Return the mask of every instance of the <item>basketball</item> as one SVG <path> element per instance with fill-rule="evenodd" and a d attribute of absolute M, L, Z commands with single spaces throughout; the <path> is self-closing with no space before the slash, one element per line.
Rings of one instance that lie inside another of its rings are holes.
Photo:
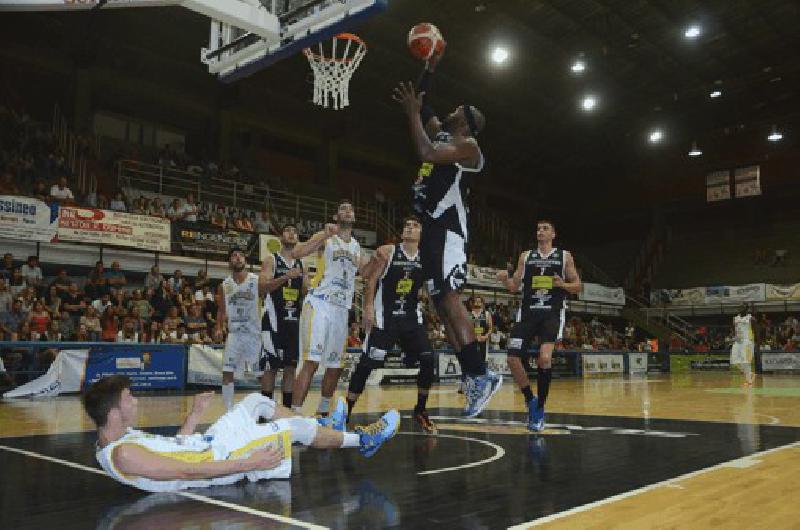
<path fill-rule="evenodd" d="M 442 53 L 446 45 L 441 33 L 435 25 L 423 22 L 416 25 L 408 32 L 408 46 L 411 53 L 415 58 L 424 61 L 430 59 L 435 53 L 439 54 Z"/>

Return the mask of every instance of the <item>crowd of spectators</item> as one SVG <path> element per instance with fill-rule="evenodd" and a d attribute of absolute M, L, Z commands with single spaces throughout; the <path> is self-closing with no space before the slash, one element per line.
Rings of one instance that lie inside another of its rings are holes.
<path fill-rule="evenodd" d="M 732 322 L 732 317 L 727 316 L 699 321 L 684 336 L 674 333 L 670 340 L 670 351 L 703 353 L 708 352 L 728 352 L 735 338 Z M 761 351 L 775 351 L 796 352 L 800 346 L 800 321 L 795 313 L 773 314 L 761 313 L 755 316 L 757 322 L 753 329 Z"/>

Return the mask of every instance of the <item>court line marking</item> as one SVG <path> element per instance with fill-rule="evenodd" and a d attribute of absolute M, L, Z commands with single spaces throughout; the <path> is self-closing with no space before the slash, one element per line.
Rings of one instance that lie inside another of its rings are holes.
<path fill-rule="evenodd" d="M 678 483 L 712 471 L 725 468 L 742 468 L 744 463 L 753 465 L 758 457 L 784 450 L 800 447 L 800 440 L 792 443 L 769 449 L 727 461 L 669 479 L 635 489 L 557 513 L 508 527 L 508 530 L 518 530 L 537 526 L 555 521 L 576 514 L 591 510 L 604 505 L 609 504 L 663 487 L 681 487 Z"/>
<path fill-rule="evenodd" d="M 226 508 L 243 513 L 288 524 L 313 530 L 327 530 L 327 527 L 301 521 L 296 519 L 258 510 L 251 508 L 189 492 L 180 491 L 173 493 L 193 500 Z M 101 470 L 70 461 L 49 456 L 34 452 L 3 445 L 0 445 L 0 450 L 3 450 L 46 461 L 59 464 L 76 469 L 101 475 L 113 480 L 108 474 Z"/>
<path fill-rule="evenodd" d="M 475 442 L 491 447 L 495 450 L 495 454 L 488 458 L 482 460 L 456 466 L 418 472 L 417 475 L 429 475 L 475 467 L 480 465 L 487 464 L 502 458 L 505 454 L 503 447 L 488 441 L 475 438 L 455 435 L 441 434 L 432 434 L 412 432 L 398 432 L 398 434 L 417 436 L 435 437 L 456 439 Z"/>

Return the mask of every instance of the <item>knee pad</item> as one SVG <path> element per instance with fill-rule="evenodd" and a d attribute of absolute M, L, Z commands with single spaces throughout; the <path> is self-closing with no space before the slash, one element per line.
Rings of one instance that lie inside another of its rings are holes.
<path fill-rule="evenodd" d="M 316 420 L 309 418 L 297 417 L 281 418 L 275 422 L 281 429 L 288 429 L 291 433 L 291 438 L 293 443 L 299 443 L 305 446 L 310 446 L 313 442 L 316 436 L 319 424 Z"/>
<path fill-rule="evenodd" d="M 420 388 L 429 389 L 433 383 L 434 375 L 434 358 L 432 352 L 424 352 L 420 354 L 419 360 L 420 364 L 420 369 L 418 377 L 418 387 Z"/>

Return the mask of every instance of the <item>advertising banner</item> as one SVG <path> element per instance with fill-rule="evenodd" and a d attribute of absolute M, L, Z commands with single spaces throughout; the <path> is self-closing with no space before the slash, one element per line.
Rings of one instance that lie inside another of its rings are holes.
<path fill-rule="evenodd" d="M 705 288 L 701 287 L 695 287 L 697 288 L 674 289 L 666 289 L 658 291 L 659 295 L 659 302 L 667 304 L 678 305 L 701 305 L 705 303 Z"/>
<path fill-rule="evenodd" d="M 42 201 L 27 197 L 0 195 L 0 235 L 5 238 L 11 239 L 44 242 L 50 242 L 56 237 L 58 226 L 58 205 L 51 206 Z"/>
<path fill-rule="evenodd" d="M 204 223 L 173 223 L 174 238 L 178 251 L 184 255 L 195 255 L 204 257 L 211 254 L 214 259 L 225 259 L 232 248 L 250 249 L 253 241 L 257 239 L 255 234 L 235 231 L 223 231 Z M 257 253 L 251 257 L 256 258 Z"/>
<path fill-rule="evenodd" d="M 648 373 L 648 353 L 628 353 L 629 367 L 629 373 L 633 374 Z"/>
<path fill-rule="evenodd" d="M 710 172 L 706 176 L 706 180 L 707 202 L 711 202 L 729 199 L 731 198 L 730 179 L 730 172 L 726 170 Z"/>
<path fill-rule="evenodd" d="M 215 386 L 220 386 L 222 382 L 223 348 L 205 345 L 190 345 L 188 351 L 188 360 L 187 383 L 192 384 Z M 260 387 L 260 383 L 256 377 L 252 372 L 246 372 L 243 374 L 234 373 L 235 384 L 240 387 L 255 388 Z"/>
<path fill-rule="evenodd" d="M 793 284 L 783 285 L 766 284 L 766 300 L 771 301 L 782 301 L 786 300 L 791 301 L 800 301 L 800 283 Z"/>
<path fill-rule="evenodd" d="M 3 396 L 4 398 L 35 397 L 54 397 L 63 392 L 79 392 L 84 375 L 89 350 L 85 349 L 77 350 L 61 350 L 58 354 L 46 373 L 36 379 L 7 392 Z"/>
<path fill-rule="evenodd" d="M 617 305 L 625 305 L 625 294 L 622 287 L 609 287 L 594 283 L 582 282 L 581 287 L 581 291 L 579 295 L 579 299 L 585 301 L 602 302 Z"/>
<path fill-rule="evenodd" d="M 717 286 L 705 288 L 705 303 L 725 303 L 748 302 L 761 302 L 766 300 L 766 286 L 762 283 L 758 284 L 751 284 L 736 286 Z"/>
<path fill-rule="evenodd" d="M 687 372 L 693 370 L 726 370 L 730 368 L 729 357 L 731 356 L 724 354 L 670 354 L 669 359 L 671 372 Z"/>
<path fill-rule="evenodd" d="M 800 353 L 796 352 L 765 352 L 761 354 L 762 369 L 766 371 L 781 370 L 800 370 Z"/>
<path fill-rule="evenodd" d="M 111 344 L 91 348 L 86 365 L 85 384 L 87 386 L 108 375 L 123 374 L 131 379 L 131 388 L 135 390 L 162 389 L 184 389 L 186 350 L 185 345 L 172 345 L 150 344 L 145 345 L 127 344 Z"/>
<path fill-rule="evenodd" d="M 438 376 L 439 380 L 452 380 L 461 378 L 461 368 L 459 362 L 454 354 L 444 353 L 439 353 L 438 360 Z"/>
<path fill-rule="evenodd" d="M 624 372 L 624 362 L 623 355 L 619 354 L 601 354 L 583 353 L 582 358 L 583 374 L 599 374 L 618 373 L 620 374 Z"/>
<path fill-rule="evenodd" d="M 81 207 L 61 207 L 59 211 L 58 224 L 58 240 L 129 247 L 161 252 L 170 252 L 170 220 L 157 217 Z"/>
<path fill-rule="evenodd" d="M 735 196 L 738 198 L 750 196 L 762 195 L 760 184 L 760 166 L 755 165 L 742 168 L 738 168 L 734 170 L 735 191 Z"/>

